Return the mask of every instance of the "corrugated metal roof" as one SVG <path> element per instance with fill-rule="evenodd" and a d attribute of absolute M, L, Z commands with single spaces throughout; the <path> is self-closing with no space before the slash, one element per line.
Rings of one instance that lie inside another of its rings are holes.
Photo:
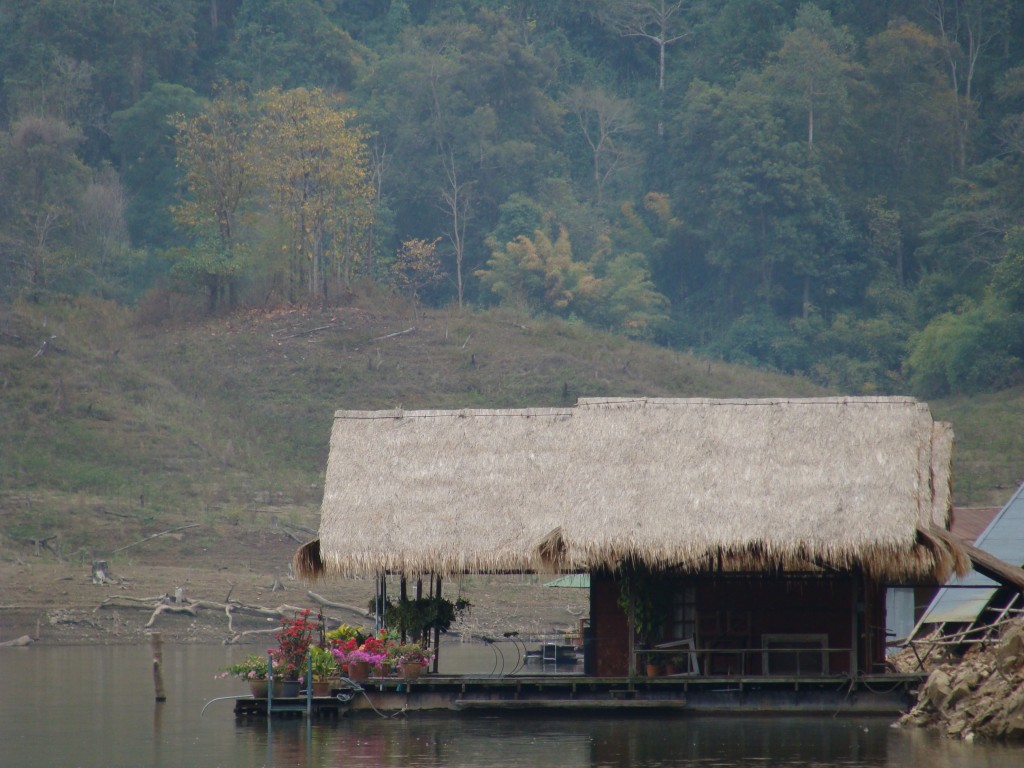
<path fill-rule="evenodd" d="M 955 536 L 971 544 L 975 544 L 978 539 L 1002 509 L 998 507 L 984 507 L 982 508 L 954 508 L 949 531 Z"/>
<path fill-rule="evenodd" d="M 919 624 L 949 623 L 968 623 L 974 621 L 989 602 L 997 587 L 994 581 L 973 570 L 964 577 L 953 577 L 935 596 Z M 1000 559 L 1017 566 L 1024 566 L 1024 485 L 1022 485 L 976 540 L 976 546 Z"/>

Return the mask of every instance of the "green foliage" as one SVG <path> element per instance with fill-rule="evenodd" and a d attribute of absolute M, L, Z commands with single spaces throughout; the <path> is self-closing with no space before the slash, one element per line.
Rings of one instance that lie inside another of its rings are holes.
<path fill-rule="evenodd" d="M 1019 378 L 1024 354 L 1024 313 L 1014 310 L 995 298 L 989 298 L 978 305 L 967 308 L 961 312 L 943 314 L 931 321 L 915 339 L 908 359 L 909 381 L 913 391 L 925 397 L 940 397 L 959 392 L 967 393 L 1008 386 Z"/>
<path fill-rule="evenodd" d="M 140 100 L 127 109 L 114 112 L 111 116 L 112 149 L 121 160 L 120 169 L 125 187 L 129 194 L 125 211 L 125 218 L 134 243 L 143 246 L 166 248 L 178 243 L 170 208 L 175 203 L 181 176 L 176 161 L 175 143 L 176 123 L 186 118 L 193 118 L 206 105 L 193 90 L 184 86 L 170 83 L 156 83 Z"/>
<path fill-rule="evenodd" d="M 398 251 L 390 270 L 392 277 L 399 290 L 408 293 L 414 304 L 418 304 L 421 293 L 443 279 L 444 275 L 441 269 L 440 260 L 436 255 L 436 247 L 440 237 L 430 242 L 418 239 L 406 241 Z"/>
<path fill-rule="evenodd" d="M 944 314 L 1019 295 L 1012 231 L 1024 210 L 1024 71 L 1014 54 L 1024 41 L 1024 6 L 1004 0 L 964 3 L 793 2 L 744 0 L 684 4 L 652 2 L 460 3 L 152 0 L 5 0 L 0 18 L 0 296 L 36 298 L 87 293 L 130 301 L 148 292 L 185 305 L 198 288 L 210 307 L 289 302 L 336 304 L 371 281 L 388 282 L 391 257 L 404 243 L 442 238 L 435 253 L 452 278 L 413 292 L 425 304 L 497 300 L 628 334 L 805 374 L 857 392 L 899 390 L 910 336 Z M 257 173 L 246 193 L 229 205 L 222 194 L 245 176 L 214 169 L 213 155 L 235 158 L 214 135 L 264 151 L 233 168 Z M 223 77 L 262 96 L 226 120 Z M 877 306 L 881 274 L 900 295 L 901 306 Z M 318 161 L 343 155 L 345 172 Z M 177 148 L 169 117 L 181 114 Z M 975 385 L 1013 380 L 1009 371 Z"/>
<path fill-rule="evenodd" d="M 649 338 L 667 318 L 668 301 L 652 284 L 646 257 L 640 253 L 615 253 L 608 237 L 600 239 L 600 248 L 588 263 L 574 259 L 566 227 L 559 227 L 557 237 L 553 242 L 542 229 L 537 230 L 532 239 L 522 235 L 493 252 L 486 269 L 478 270 L 476 274 L 483 284 L 503 302 L 527 306 L 536 312 L 547 312 L 564 317 L 577 317 L 635 338 Z"/>
<path fill-rule="evenodd" d="M 615 575 L 619 583 L 620 591 L 618 602 L 619 607 L 628 612 L 632 611 L 635 630 L 641 642 L 649 648 L 661 641 L 666 623 L 670 620 L 673 602 L 678 590 L 676 581 L 662 572 L 650 570 L 647 565 L 641 562 L 628 561 L 621 565 Z"/>
<path fill-rule="evenodd" d="M 396 601 L 388 600 L 384 607 L 385 624 L 393 631 L 416 638 L 427 638 L 434 629 L 445 633 L 461 615 L 472 607 L 469 601 L 462 598 L 453 601 L 443 597 L 428 597 L 400 599 Z M 369 611 L 375 610 L 374 601 L 370 602 Z"/>
<path fill-rule="evenodd" d="M 246 0 L 235 18 L 235 30 L 226 64 L 227 74 L 233 79 L 252 83 L 258 91 L 278 87 L 286 89 L 301 87 L 347 88 L 352 85 L 366 56 L 366 51 L 354 41 L 347 32 L 331 20 L 323 3 L 312 0 Z"/>
<path fill-rule="evenodd" d="M 269 662 L 267 656 L 258 654 L 249 654 L 239 662 L 226 667 L 221 676 L 231 676 L 240 678 L 244 680 L 262 680 L 267 679 Z"/>
<path fill-rule="evenodd" d="M 316 645 L 309 646 L 309 657 L 311 662 L 313 681 L 322 681 L 340 676 L 341 671 L 331 651 Z"/>

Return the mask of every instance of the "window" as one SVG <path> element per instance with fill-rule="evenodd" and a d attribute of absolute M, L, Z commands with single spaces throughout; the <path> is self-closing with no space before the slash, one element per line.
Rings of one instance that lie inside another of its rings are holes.
<path fill-rule="evenodd" d="M 695 638 L 696 634 L 697 604 L 697 593 L 696 586 L 692 583 L 680 585 L 679 590 L 674 594 L 672 620 L 670 630 L 670 639 L 677 640 Z"/>
<path fill-rule="evenodd" d="M 763 634 L 762 639 L 762 652 L 763 674 L 768 675 L 828 675 L 828 636 L 824 634 Z"/>

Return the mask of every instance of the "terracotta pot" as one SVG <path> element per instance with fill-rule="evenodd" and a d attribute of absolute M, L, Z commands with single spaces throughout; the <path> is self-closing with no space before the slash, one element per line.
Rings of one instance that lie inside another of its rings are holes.
<path fill-rule="evenodd" d="M 369 679 L 371 670 L 370 664 L 367 662 L 349 662 L 349 671 L 348 678 L 356 682 L 363 682 Z"/>
<path fill-rule="evenodd" d="M 254 698 L 261 699 L 267 698 L 268 692 L 268 681 L 265 679 L 257 679 L 255 680 L 249 680 L 248 683 L 250 687 L 250 690 Z"/>
<path fill-rule="evenodd" d="M 419 678 L 423 670 L 423 666 L 417 662 L 411 662 L 409 663 L 404 663 L 399 665 L 400 672 L 403 678 L 407 680 L 414 680 Z"/>
<path fill-rule="evenodd" d="M 657 664 L 646 664 L 646 677 L 656 677 L 662 675 L 662 668 Z"/>
<path fill-rule="evenodd" d="M 322 680 L 320 681 L 314 681 L 312 695 L 315 697 L 326 697 L 330 696 L 330 692 L 334 682 L 330 680 Z"/>

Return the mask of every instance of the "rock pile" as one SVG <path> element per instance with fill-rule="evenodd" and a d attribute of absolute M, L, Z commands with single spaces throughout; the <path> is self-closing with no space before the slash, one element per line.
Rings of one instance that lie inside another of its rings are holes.
<path fill-rule="evenodd" d="M 932 671 L 919 692 L 917 705 L 898 722 L 902 726 L 934 727 L 952 738 L 964 739 L 1024 740 L 1024 621 L 1019 620 L 1007 626 L 998 642 L 985 648 L 973 648 L 956 664 L 943 664 Z"/>

